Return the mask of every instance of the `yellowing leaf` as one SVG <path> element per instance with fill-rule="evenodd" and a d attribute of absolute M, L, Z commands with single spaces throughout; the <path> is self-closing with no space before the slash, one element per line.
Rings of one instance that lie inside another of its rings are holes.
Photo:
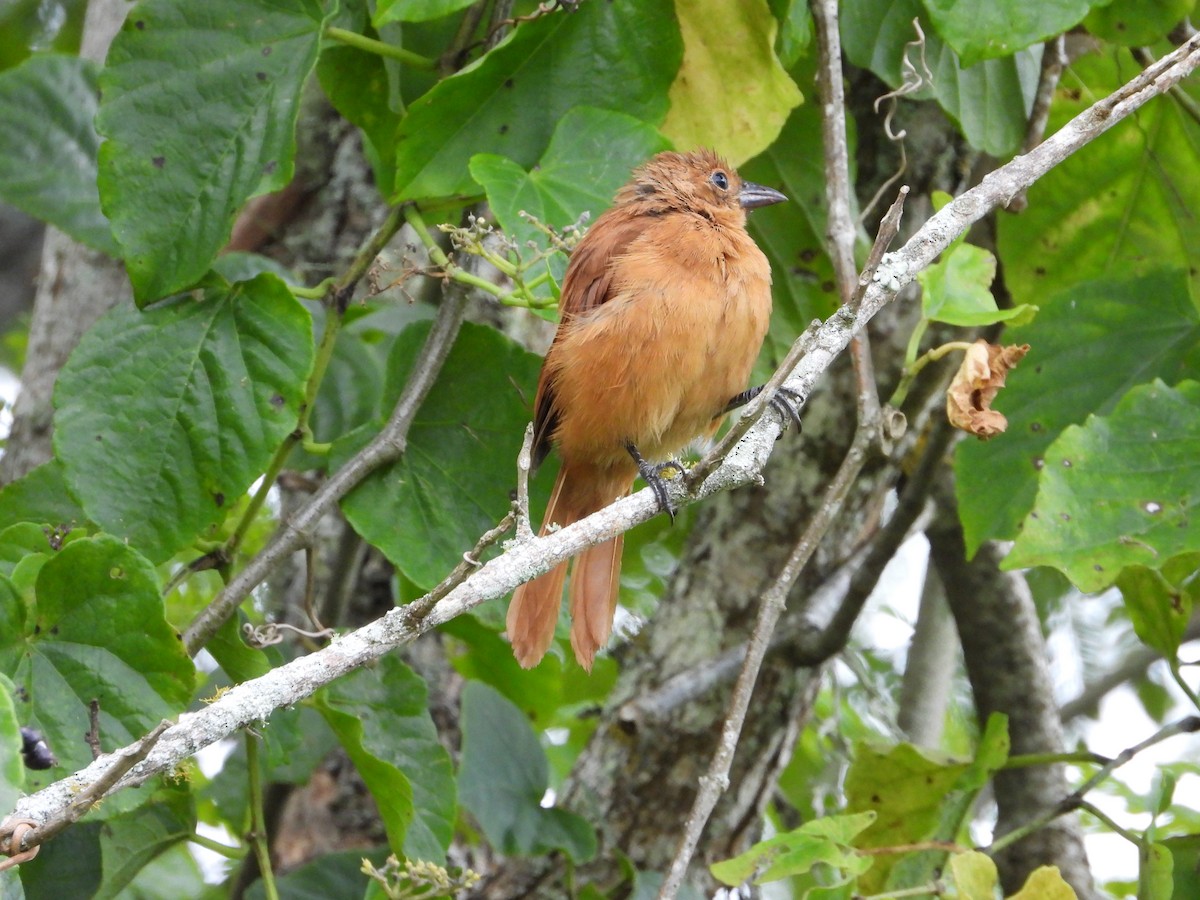
<path fill-rule="evenodd" d="M 998 879 L 997 868 L 992 859 L 985 854 L 975 851 L 955 854 L 949 858 L 949 866 L 961 900 L 992 900 Z"/>
<path fill-rule="evenodd" d="M 1043 866 L 1031 873 L 1021 890 L 1009 898 L 1009 900 L 1077 900 L 1077 896 L 1073 889 L 1064 881 L 1057 867 L 1049 866 Z"/>
<path fill-rule="evenodd" d="M 801 103 L 803 97 L 776 57 L 773 49 L 777 25 L 765 0 L 676 0 L 675 7 L 684 44 L 683 62 L 669 93 L 671 107 L 661 131 L 683 150 L 711 146 L 736 166 L 761 152 L 775 140 L 786 121 L 789 111 Z"/>

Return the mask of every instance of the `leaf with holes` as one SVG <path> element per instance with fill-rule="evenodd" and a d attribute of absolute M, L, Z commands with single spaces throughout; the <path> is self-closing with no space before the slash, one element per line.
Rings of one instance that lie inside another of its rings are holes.
<path fill-rule="evenodd" d="M 103 317 L 84 337 L 60 373 L 55 392 L 55 449 L 65 468 L 67 484 L 91 520 L 109 532 L 127 539 L 155 562 L 161 562 L 222 519 L 231 505 L 264 470 L 273 452 L 295 427 L 313 355 L 310 316 L 275 275 L 266 274 L 233 285 L 214 279 L 201 300 L 184 295 L 142 312 L 122 305 Z"/>
<path fill-rule="evenodd" d="M 1014 538 L 1018 524 L 1033 506 L 1045 450 L 1067 425 L 1081 423 L 1088 414 L 1106 414 L 1135 385 L 1159 377 L 1172 381 L 1197 370 L 1195 358 L 1200 340 L 1200 319 L 1189 295 L 1185 272 L 1171 271 L 1128 280 L 1109 279 L 1082 284 L 1040 303 L 1042 309 L 1033 323 L 1006 332 L 1006 341 L 1030 344 L 1031 349 L 993 405 L 1009 419 L 1007 433 L 989 442 L 963 441 L 956 448 L 955 467 L 959 509 L 969 550 L 973 553 L 984 540 Z"/>
<path fill-rule="evenodd" d="M 1195 479 L 1196 461 L 1200 456 L 1200 383 L 1189 381 L 1172 388 L 1158 381 L 1131 389 L 1108 415 L 1090 417 L 1085 424 L 1067 428 L 1047 450 L 1034 506 L 1003 566 L 1007 569 L 1049 564 L 1062 570 L 1082 590 L 1092 593 L 1110 585 L 1126 566 L 1137 565 L 1156 570 L 1178 555 L 1200 550 L 1200 487 Z"/>
<path fill-rule="evenodd" d="M 207 0 L 198 3 L 146 0 L 133 8 L 112 45 L 101 78 L 102 99 L 95 126 L 105 140 L 99 155 L 101 204 L 120 246 L 140 306 L 198 283 L 228 238 L 236 213 L 248 198 L 284 187 L 292 178 L 295 149 L 294 132 L 301 90 L 315 64 L 325 14 L 318 0 Z"/>

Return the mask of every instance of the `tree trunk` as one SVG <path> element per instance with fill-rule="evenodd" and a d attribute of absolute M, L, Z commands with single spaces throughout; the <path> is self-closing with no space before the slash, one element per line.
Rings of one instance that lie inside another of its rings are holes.
<path fill-rule="evenodd" d="M 1030 591 L 1021 574 L 999 571 L 1002 554 L 993 544 L 985 544 L 968 563 L 962 530 L 947 476 L 938 495 L 938 516 L 927 532 L 931 545 L 931 561 L 947 591 L 947 598 L 961 637 L 967 670 L 981 723 L 995 711 L 1008 715 L 1012 754 L 1064 753 L 1062 726 L 1050 676 L 1046 648 Z M 996 860 L 1006 894 L 1016 892 L 1033 870 L 1042 865 L 1056 865 L 1082 900 L 1096 896 L 1076 818 L 1062 817 L 996 855 Z M 999 772 L 994 781 L 998 812 L 995 834 L 999 837 L 1035 818 L 1068 794 L 1064 766 L 1050 765 Z"/>

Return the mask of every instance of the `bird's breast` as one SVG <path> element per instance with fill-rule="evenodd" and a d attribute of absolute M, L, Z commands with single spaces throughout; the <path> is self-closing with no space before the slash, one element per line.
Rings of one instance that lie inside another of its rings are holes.
<path fill-rule="evenodd" d="M 553 374 L 559 425 L 556 435 L 563 458 L 586 456 L 620 458 L 625 440 L 634 442 L 648 458 L 669 457 L 697 436 L 710 430 L 730 398 L 744 389 L 767 329 L 771 307 L 769 264 L 743 229 L 731 234 L 679 222 L 675 227 L 650 229 L 622 256 L 613 260 L 611 299 L 573 320 L 546 361 Z"/>

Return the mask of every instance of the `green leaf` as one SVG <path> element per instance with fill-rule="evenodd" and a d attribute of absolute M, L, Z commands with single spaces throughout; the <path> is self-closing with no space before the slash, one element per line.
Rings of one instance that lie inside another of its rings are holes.
<path fill-rule="evenodd" d="M 1139 109 L 1126 127 L 1111 129 L 1065 160 L 1029 189 L 1029 207 L 1020 215 L 1002 215 L 997 218 L 999 257 L 1005 261 L 1005 280 L 1016 301 L 1042 304 L 1041 299 L 1090 280 L 1121 280 L 1167 268 L 1188 270 L 1193 295 L 1200 296 L 1200 231 L 1195 224 L 1195 197 L 1200 196 L 1200 127 L 1179 103 L 1168 97 Z M 1121 86 L 1141 66 L 1125 51 L 1087 55 L 1073 61 L 1064 74 L 1051 111 L 1047 133 L 1052 133 L 1095 101 Z M 1200 83 L 1188 78 L 1177 87 L 1195 103 L 1200 99 Z"/>
<path fill-rule="evenodd" d="M 165 782 L 146 803 L 135 810 L 106 820 L 101 835 L 101 861 L 104 877 L 101 888 L 94 896 L 99 900 L 123 896 L 124 887 L 149 863 L 165 850 L 185 840 L 196 830 L 195 806 L 188 782 L 181 780 L 175 783 Z"/>
<path fill-rule="evenodd" d="M 427 690 L 423 680 L 394 655 L 383 656 L 376 668 L 357 672 L 332 684 L 324 693 L 321 711 L 366 783 L 380 809 L 392 848 L 412 858 L 441 862 L 454 831 L 455 793 L 450 757 L 437 738 L 437 731 L 427 709 Z"/>
<path fill-rule="evenodd" d="M 0 488 L 0 522 L 34 522 L 55 526 L 80 526 L 86 524 L 87 518 L 81 507 L 69 494 L 62 465 L 56 458 L 33 469 L 24 476 Z"/>
<path fill-rule="evenodd" d="M 16 802 L 25 792 L 25 768 L 20 750 L 22 743 L 20 731 L 21 725 L 14 702 L 15 685 L 7 678 L 0 674 L 0 810 L 12 810 Z M 4 577 L 0 577 L 0 598 L 1 604 L 11 603 L 15 597 L 15 591 Z"/>
<path fill-rule="evenodd" d="M 519 215 L 523 210 L 547 225 L 560 230 L 576 222 L 584 212 L 590 212 L 592 222 L 610 205 L 618 189 L 629 179 L 631 169 L 670 146 L 654 128 L 624 113 L 579 106 L 566 114 L 555 130 L 545 154 L 529 172 L 510 159 L 492 154 L 477 154 L 470 159 L 470 175 L 484 187 L 491 211 L 505 232 L 525 251 L 528 241 L 544 249 L 547 241 L 543 233 Z M 561 283 L 567 260 L 562 253 L 548 259 L 555 282 Z M 526 277 L 537 274 L 533 269 Z"/>
<path fill-rule="evenodd" d="M 727 885 L 736 886 L 752 878 L 756 885 L 808 872 L 820 862 L 840 870 L 840 878 L 853 878 L 865 872 L 873 862 L 871 857 L 858 854 L 853 845 L 853 840 L 876 820 L 876 813 L 868 811 L 855 814 L 825 817 L 808 822 L 795 829 L 760 842 L 738 856 L 709 866 L 713 876 Z"/>
<path fill-rule="evenodd" d="M 100 838 L 104 822 L 84 820 L 67 829 L 47 844 L 37 857 L 21 866 L 20 877 L 24 900 L 55 900 L 62 897 L 91 897 L 99 890 L 102 876 Z"/>
<path fill-rule="evenodd" d="M 465 324 L 435 384 L 410 427 L 406 452 L 399 461 L 373 473 L 342 501 L 342 509 L 357 532 L 386 555 L 413 582 L 425 590 L 439 582 L 475 544 L 481 534 L 503 517 L 509 508 L 509 489 L 515 486 L 516 464 L 541 360 L 488 327 Z M 388 409 L 395 402 L 430 329 L 426 322 L 407 328 L 395 342 L 389 363 L 383 402 Z M 359 434 L 335 443 L 330 468 L 338 467 L 357 449 Z"/>
<path fill-rule="evenodd" d="M 52 548 L 46 533 L 42 526 L 28 522 L 20 522 L 0 531 L 0 574 L 12 578 L 16 569 L 31 556 L 39 556 L 44 559 L 49 557 L 52 552 Z"/>
<path fill-rule="evenodd" d="M 610 656 L 598 657 L 594 671 L 589 675 L 580 667 L 552 653 L 538 666 L 531 670 L 521 669 L 514 658 L 511 646 L 497 631 L 485 626 L 473 615 L 457 616 L 441 627 L 441 631 L 458 640 L 448 642 L 447 657 L 458 673 L 467 679 L 481 681 L 496 689 L 518 708 L 539 729 L 578 723 L 578 717 L 570 712 L 585 707 L 595 707 L 604 701 L 616 680 L 617 668 Z"/>
<path fill-rule="evenodd" d="M 680 148 L 713 147 L 737 166 L 773 144 L 789 114 L 803 100 L 800 91 L 773 52 L 777 25 L 765 0 L 676 0 L 674 6 L 684 44 L 683 62 L 670 90 L 670 110 L 661 130 Z"/>
<path fill-rule="evenodd" d="M 814 26 L 807 2 L 803 0 L 771 0 L 772 11 L 779 22 L 779 31 L 776 41 L 775 49 L 780 61 L 784 67 L 789 69 L 799 61 L 812 42 Z"/>
<path fill-rule="evenodd" d="M 1200 341 L 1200 318 L 1189 297 L 1184 272 L 1161 272 L 1131 280 L 1104 280 L 1080 285 L 1043 303 L 1035 322 L 1006 333 L 1006 341 L 1031 344 L 1031 349 L 993 405 L 1009 418 L 1008 432 L 990 442 L 961 442 L 956 449 L 956 490 L 968 549 L 972 554 L 984 540 L 1013 538 L 1019 523 L 1033 506 L 1045 451 L 1066 426 L 1083 421 L 1088 414 L 1106 414 L 1135 385 L 1159 377 L 1172 382 L 1189 369 L 1188 357 Z"/>
<path fill-rule="evenodd" d="M 192 898 L 214 900 L 213 896 L 204 892 L 212 890 L 212 886 L 206 885 L 201 869 L 190 852 L 188 844 L 181 842 L 161 854 L 142 868 L 134 879 L 124 890 L 121 900 L 178 900 L 182 898 Z"/>
<path fill-rule="evenodd" d="M 372 168 L 376 185 L 385 186 L 393 184 L 395 179 L 396 137 L 400 112 L 389 103 L 392 88 L 386 60 L 377 54 L 347 46 L 328 46 L 322 50 L 317 66 L 317 72 L 326 95 L 338 112 L 361 130 L 365 138 L 364 152 Z"/>
<path fill-rule="evenodd" d="M 1110 43 L 1128 47 L 1136 47 L 1152 44 L 1166 37 L 1174 26 L 1189 16 L 1195 5 L 1195 0 L 1113 0 L 1108 3 L 1095 3 L 1096 7 L 1084 22 L 1085 29 L 1095 36 Z"/>
<path fill-rule="evenodd" d="M 974 327 L 1014 320 L 1029 321 L 1037 308 L 1025 305 L 1003 310 L 999 309 L 990 290 L 996 271 L 996 257 L 987 250 L 963 243 L 944 253 L 938 262 L 919 273 L 917 277 L 923 289 L 922 304 L 925 318 L 962 327 Z"/>
<path fill-rule="evenodd" d="M 574 223 L 582 213 L 590 211 L 593 219 L 610 206 L 618 189 L 628 180 L 631 170 L 655 153 L 668 149 L 670 145 L 649 125 L 624 113 L 580 106 L 568 112 L 556 128 L 545 153 L 529 173 L 505 157 L 478 153 L 470 162 L 470 174 L 486 189 L 489 205 L 502 228 L 520 242 L 538 238 L 542 233 L 519 217 L 522 209 L 552 227 L 561 228 Z"/>
<path fill-rule="evenodd" d="M 377 27 L 388 22 L 401 22 L 424 21 L 443 17 L 472 5 L 476 0 L 377 0 L 373 17 L 373 24 Z"/>
<path fill-rule="evenodd" d="M 969 67 L 982 60 L 1008 56 L 1016 51 L 1063 33 L 1081 21 L 1094 4 L 1088 0 L 1046 0 L 1033 4 L 1020 0 L 922 0 L 941 38 L 951 45 L 961 58 L 963 67 Z"/>
<path fill-rule="evenodd" d="M 158 577 L 149 562 L 117 538 L 105 535 L 72 541 L 43 564 L 35 582 L 36 605 L 24 610 L 13 606 L 22 602 L 14 596 L 0 599 L 5 605 L 0 620 L 9 625 L 0 634 L 0 669 L 14 680 L 30 700 L 28 724 L 41 730 L 67 772 L 91 763 L 90 749 L 79 738 L 89 729 L 88 702 L 97 698 L 100 706 L 100 736 L 105 750 L 116 749 L 144 735 L 163 718 L 179 714 L 190 699 L 195 671 L 174 629 L 164 619 Z"/>
<path fill-rule="evenodd" d="M 22 124 L 0 129 L 0 199 L 35 217 L 48 222 L 80 242 L 113 256 L 119 253 L 107 220 L 102 213 L 96 183 L 99 139 L 92 123 L 98 103 L 97 69 L 93 63 L 74 57 L 42 55 L 30 58 L 16 68 L 0 73 L 0 121 Z"/>
<path fill-rule="evenodd" d="M 160 563 L 224 517 L 228 508 L 264 470 L 274 450 L 295 427 L 313 355 L 310 316 L 274 275 L 264 275 L 232 286 L 222 282 L 206 290 L 202 302 L 184 295 L 143 312 L 124 305 L 104 316 L 83 338 L 60 374 L 55 393 L 55 449 L 65 468 L 68 485 L 92 520 L 109 532 L 127 538 L 153 560 Z"/>
<path fill-rule="evenodd" d="M 1172 871 L 1174 886 L 1173 900 L 1187 900 L 1187 898 L 1200 896 L 1200 834 L 1189 834 L 1169 838 L 1159 842 L 1160 846 L 1166 847 L 1171 853 L 1173 860 Z"/>
<path fill-rule="evenodd" d="M 911 97 L 921 99 L 933 96 L 946 112 L 958 122 L 970 144 L 1000 158 L 1015 152 L 1024 138 L 1026 123 L 1040 74 L 1041 47 L 1036 47 L 999 59 L 990 59 L 966 69 L 953 49 L 937 36 L 919 0 L 849 0 L 841 5 L 841 28 L 846 55 L 853 63 L 872 70 L 894 88 L 902 84 L 901 65 L 907 43 L 918 39 L 911 22 L 919 17 L 926 37 L 924 58 L 934 78 Z M 909 49 L 910 58 L 920 71 L 919 50 Z"/>
<path fill-rule="evenodd" d="M 668 106 L 667 92 L 681 61 L 681 38 L 670 5 L 647 5 L 629 0 L 582 4 L 572 13 L 556 12 L 519 25 L 508 39 L 476 63 L 442 81 L 411 105 L 399 129 L 395 201 L 474 194 L 478 190 L 468 173 L 468 160 L 477 153 L 498 153 L 528 169 L 541 157 L 558 122 L 574 107 L 584 105 L 620 111 L 654 125 L 660 124 Z"/>
<path fill-rule="evenodd" d="M 284 187 L 292 178 L 295 149 L 294 134 L 301 88 L 315 64 L 325 14 L 317 0 L 207 0 L 201 3 L 144 0 L 133 9 L 111 47 L 101 79 L 102 100 L 96 126 L 106 140 L 100 149 L 100 199 L 121 248 L 139 306 L 197 284 L 229 237 L 236 212 L 248 198 Z"/>
<path fill-rule="evenodd" d="M 1195 585 L 1193 577 L 1200 565 L 1200 554 L 1182 554 L 1166 562 L 1160 571 L 1140 565 L 1126 566 L 1116 580 L 1137 636 L 1169 661 L 1175 658 L 1197 599 L 1196 594 L 1200 587 Z"/>
<path fill-rule="evenodd" d="M 548 768 L 545 755 L 533 731 L 520 711 L 495 690 L 479 682 L 468 682 L 462 693 L 462 753 L 459 774 L 460 800 L 475 816 L 492 846 L 504 854 L 536 855 L 563 849 L 576 862 L 586 862 L 596 853 L 596 837 L 590 825 L 581 817 L 560 808 L 545 808 L 540 805 L 548 784 Z"/>
<path fill-rule="evenodd" d="M 1113 583 L 1124 566 L 1136 565 L 1157 569 L 1179 554 L 1200 550 L 1200 522 L 1191 513 L 1200 502 L 1200 487 L 1195 478 L 1195 463 L 1200 454 L 1200 382 L 1184 382 L 1175 390 L 1158 381 L 1131 389 L 1108 416 L 1091 416 L 1083 426 L 1068 427 L 1047 450 L 1035 505 L 1003 567 L 1016 568 L 1042 564 L 1059 567 L 1083 592 L 1095 592 Z"/>

